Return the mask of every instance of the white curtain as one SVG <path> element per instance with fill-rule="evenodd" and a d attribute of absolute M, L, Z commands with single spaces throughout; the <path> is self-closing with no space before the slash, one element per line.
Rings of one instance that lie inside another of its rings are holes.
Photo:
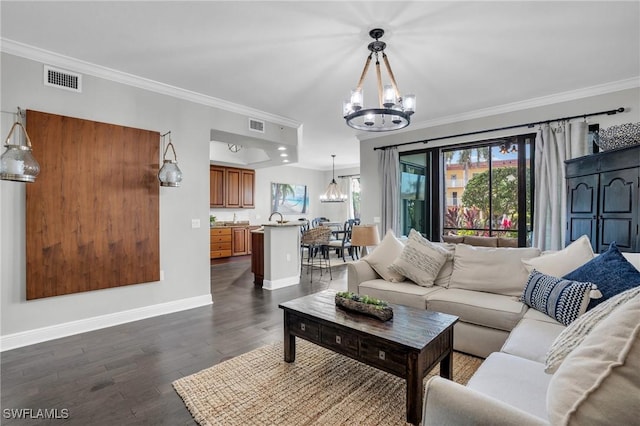
<path fill-rule="evenodd" d="M 382 209 L 381 217 L 382 235 L 384 235 L 388 229 L 392 229 L 395 234 L 398 235 L 399 225 L 399 157 L 397 148 L 389 148 L 378 151 L 379 169 L 382 171 L 381 176 L 381 190 L 382 197 L 381 201 Z"/>
<path fill-rule="evenodd" d="M 589 151 L 587 136 L 588 126 L 586 122 L 571 123 L 564 122 L 554 125 L 544 124 L 537 132 L 535 144 L 535 181 L 533 235 L 533 245 L 543 250 L 558 250 L 564 246 L 566 226 L 566 190 L 564 161 L 576 157 L 587 155 Z"/>
<path fill-rule="evenodd" d="M 342 208 L 343 216 L 349 219 L 353 218 L 353 202 L 351 190 L 351 177 L 343 177 L 339 179 L 339 188 L 342 194 L 346 194 L 347 198 Z"/>

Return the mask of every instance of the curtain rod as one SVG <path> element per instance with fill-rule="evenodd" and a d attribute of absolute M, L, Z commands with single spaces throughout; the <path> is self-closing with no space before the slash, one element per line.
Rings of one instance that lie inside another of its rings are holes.
<path fill-rule="evenodd" d="M 482 130 L 435 138 L 412 142 L 403 143 L 378 147 L 374 147 L 374 150 L 381 150 L 419 143 L 427 144 L 429 142 L 457 137 L 468 136 L 497 131 L 506 130 L 523 127 L 533 127 L 537 125 L 546 124 L 558 121 L 564 121 L 579 118 L 584 118 L 601 115 L 614 115 L 625 111 L 626 110 L 622 107 L 616 109 L 572 116 L 522 124 Z"/>
<path fill-rule="evenodd" d="M 341 175 L 338 176 L 338 178 L 344 178 L 360 176 L 359 172 L 358 174 Z"/>

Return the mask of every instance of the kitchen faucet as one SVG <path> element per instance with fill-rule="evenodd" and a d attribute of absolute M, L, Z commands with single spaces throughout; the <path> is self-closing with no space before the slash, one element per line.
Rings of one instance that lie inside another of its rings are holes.
<path fill-rule="evenodd" d="M 280 212 L 275 211 L 277 212 L 272 212 L 268 219 L 268 221 L 271 221 L 272 217 L 277 214 L 280 216 L 280 221 L 278 223 L 284 223 L 283 216 Z"/>

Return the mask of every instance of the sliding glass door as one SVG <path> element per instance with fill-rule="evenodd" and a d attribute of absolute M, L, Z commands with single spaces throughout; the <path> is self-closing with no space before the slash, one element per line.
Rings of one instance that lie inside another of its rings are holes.
<path fill-rule="evenodd" d="M 411 229 L 415 229 L 423 235 L 427 235 L 427 211 L 429 207 L 427 203 L 427 183 L 428 179 L 427 168 L 427 154 L 424 152 L 416 153 L 400 154 L 400 229 L 402 235 L 408 235 Z"/>

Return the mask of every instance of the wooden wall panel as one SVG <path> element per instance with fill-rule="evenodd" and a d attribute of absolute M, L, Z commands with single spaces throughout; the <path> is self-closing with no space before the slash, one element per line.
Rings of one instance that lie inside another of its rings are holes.
<path fill-rule="evenodd" d="M 27 300 L 154 281 L 159 281 L 159 184 L 157 179 L 160 133 L 33 111 L 27 111 L 27 129 L 33 144 L 33 152 L 42 169 L 35 183 L 27 185 L 26 216 Z"/>

